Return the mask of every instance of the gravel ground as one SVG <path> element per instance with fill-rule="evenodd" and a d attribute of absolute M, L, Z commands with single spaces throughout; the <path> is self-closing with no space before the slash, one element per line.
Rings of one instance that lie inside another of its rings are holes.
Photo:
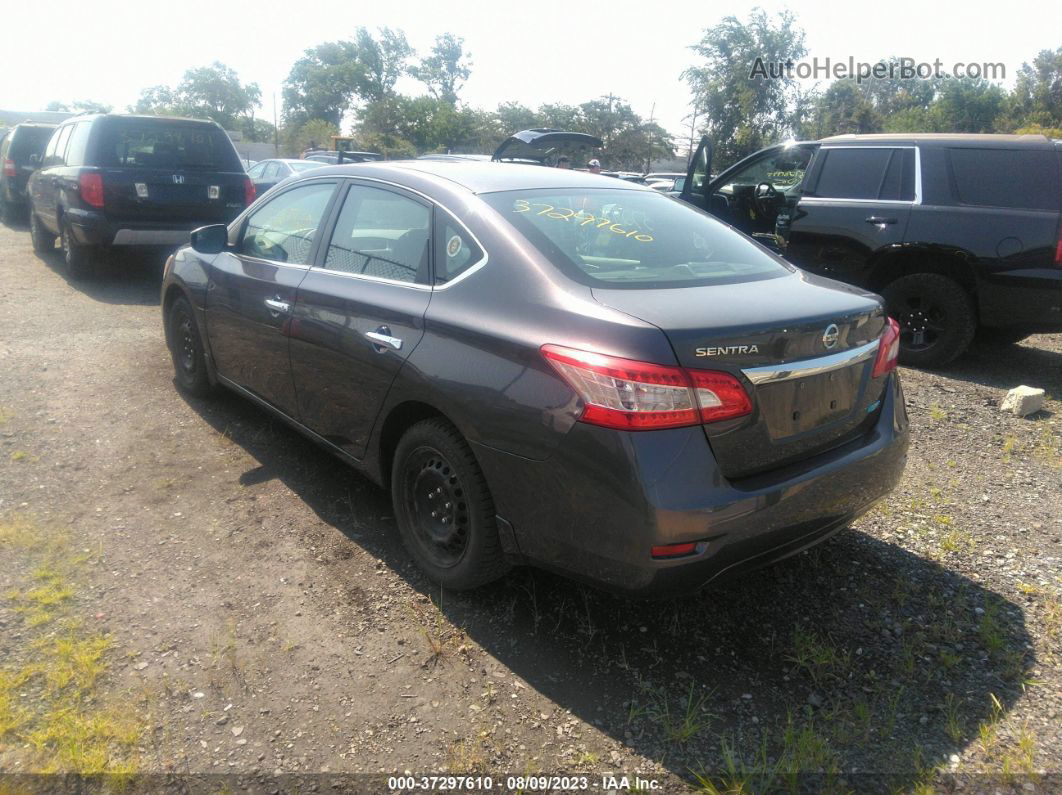
<path fill-rule="evenodd" d="M 833 541 L 722 589 L 671 602 L 634 603 L 528 569 L 472 594 L 440 593 L 409 563 L 396 534 L 387 495 L 278 422 L 231 394 L 207 402 L 183 397 L 173 386 L 158 310 L 159 257 L 116 257 L 95 281 L 76 285 L 63 279 L 59 255 L 34 256 L 25 228 L 0 227 L 0 569 L 0 772 L 56 771 L 234 775 L 234 789 L 274 788 L 279 774 L 492 773 L 498 792 L 506 773 L 586 776 L 590 790 L 607 789 L 604 774 L 638 776 L 664 792 L 810 790 L 1049 789 L 1062 785 L 1060 634 L 1062 630 L 1062 337 L 1037 336 L 1010 348 L 974 350 L 942 374 L 903 370 L 914 435 L 906 476 L 890 499 Z M 1048 389 L 1047 409 L 1026 420 L 1004 414 L 997 408 L 1008 388 L 1024 383 Z M 378 780 L 348 778 L 322 786 L 386 791 Z"/>

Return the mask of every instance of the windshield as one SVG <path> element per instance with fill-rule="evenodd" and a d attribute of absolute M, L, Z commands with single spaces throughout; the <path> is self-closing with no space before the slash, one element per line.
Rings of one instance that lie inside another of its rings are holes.
<path fill-rule="evenodd" d="M 692 286 L 743 282 L 787 276 L 787 267 L 755 243 L 706 214 L 654 191 L 593 189 L 547 189 L 485 194 L 481 197 L 507 220 L 533 245 L 570 276 L 588 285 L 641 288 Z"/>
<path fill-rule="evenodd" d="M 98 145 L 100 165 L 106 167 L 133 167 L 168 170 L 186 169 L 243 172 L 234 148 L 224 131 L 212 125 L 147 119 L 130 118 L 126 119 L 110 119 L 105 125 Z"/>

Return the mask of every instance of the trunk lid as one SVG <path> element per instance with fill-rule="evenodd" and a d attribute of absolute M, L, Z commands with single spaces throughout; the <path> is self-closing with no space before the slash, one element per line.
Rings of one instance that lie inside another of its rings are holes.
<path fill-rule="evenodd" d="M 726 285 L 647 290 L 593 289 L 595 300 L 659 327 L 666 334 L 680 364 L 686 368 L 727 371 L 742 380 L 753 402 L 752 416 L 703 426 L 723 474 L 732 478 L 745 477 L 794 462 L 847 443 L 865 432 L 874 423 L 885 380 L 870 378 L 878 343 L 887 319 L 878 298 L 850 286 L 802 273 L 777 279 Z"/>
<path fill-rule="evenodd" d="M 136 221 L 203 224 L 228 222 L 244 209 L 244 173 L 222 173 L 175 169 L 105 168 L 101 170 L 104 191 L 105 211 L 108 216 L 126 221 Z M 211 194 L 216 192 L 216 198 L 211 198 Z"/>
<path fill-rule="evenodd" d="M 499 145 L 492 157 L 493 161 L 512 160 L 542 162 L 559 149 L 567 150 L 590 150 L 602 148 L 602 140 L 589 134 L 544 128 L 536 128 L 521 131 L 513 134 Z"/>

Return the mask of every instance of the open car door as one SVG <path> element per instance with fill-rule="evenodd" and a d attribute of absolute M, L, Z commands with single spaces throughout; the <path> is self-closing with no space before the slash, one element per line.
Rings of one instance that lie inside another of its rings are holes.
<path fill-rule="evenodd" d="M 709 194 L 708 187 L 712 156 L 712 145 L 707 135 L 703 136 L 693 157 L 688 165 L 687 174 L 679 198 L 701 209 L 709 210 Z"/>
<path fill-rule="evenodd" d="M 561 152 L 567 153 L 586 149 L 587 153 L 603 146 L 601 139 L 588 134 L 547 128 L 535 128 L 514 133 L 497 148 L 492 157 L 493 161 L 527 162 L 545 164 L 554 156 Z"/>

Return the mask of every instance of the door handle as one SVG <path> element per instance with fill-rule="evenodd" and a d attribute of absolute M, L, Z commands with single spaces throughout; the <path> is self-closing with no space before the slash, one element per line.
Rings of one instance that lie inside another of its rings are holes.
<path fill-rule="evenodd" d="M 895 224 L 899 221 L 896 218 L 876 216 L 871 216 L 864 219 L 868 223 L 878 225 L 888 225 Z"/>
<path fill-rule="evenodd" d="M 375 331 L 369 332 L 365 332 L 365 336 L 372 341 L 375 349 L 380 353 L 386 352 L 386 346 L 396 350 L 402 350 L 403 339 L 392 336 L 389 327 L 385 326 L 380 326 Z"/>
<path fill-rule="evenodd" d="M 272 315 L 276 317 L 283 313 L 290 313 L 291 307 L 290 303 L 277 299 L 265 299 L 264 303 L 270 310 Z"/>

